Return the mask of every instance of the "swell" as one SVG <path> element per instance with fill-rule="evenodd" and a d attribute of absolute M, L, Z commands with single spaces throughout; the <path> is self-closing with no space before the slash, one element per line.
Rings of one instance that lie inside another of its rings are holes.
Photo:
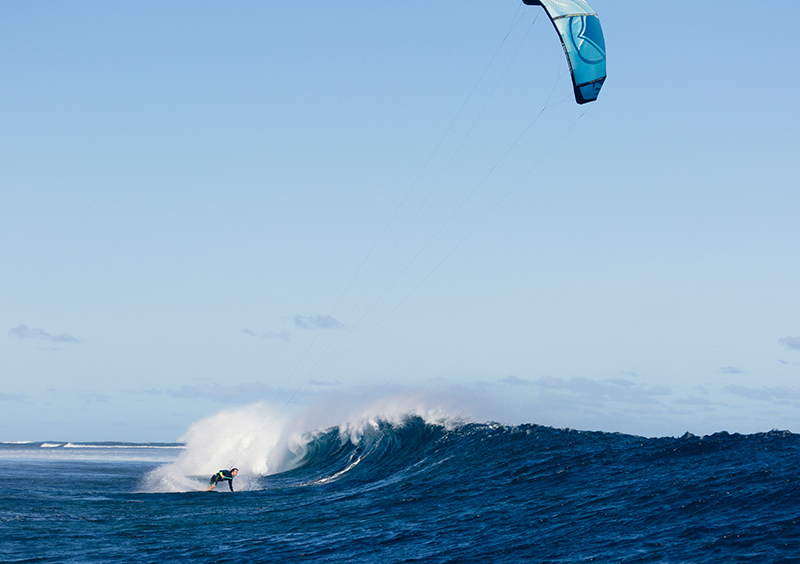
<path fill-rule="evenodd" d="M 749 435 L 719 433 L 701 438 L 688 434 L 678 438 L 647 438 L 621 434 L 557 429 L 535 425 L 463 424 L 449 428 L 410 415 L 403 423 L 376 422 L 355 439 L 335 426 L 309 439 L 293 470 L 268 477 L 266 487 L 328 485 L 386 488 L 395 494 L 402 489 L 410 497 L 432 490 L 444 496 L 448 491 L 472 500 L 473 491 L 503 497 L 520 492 L 553 502 L 573 504 L 588 511 L 595 503 L 603 507 L 632 504 L 634 508 L 672 507 L 688 513 L 705 514 L 710 511 L 741 511 L 741 503 L 757 512 L 759 502 L 777 503 L 776 490 L 799 487 L 795 463 L 800 453 L 800 435 L 779 431 Z M 669 518 L 660 511 L 646 512 L 650 524 Z"/>
<path fill-rule="evenodd" d="M 630 447 L 642 439 L 626 435 L 558 429 L 536 425 L 508 426 L 490 423 L 483 424 L 465 423 L 452 426 L 427 422 L 419 416 L 410 415 L 400 422 L 374 421 L 355 436 L 343 428 L 335 427 L 307 436 L 305 442 L 298 448 L 290 470 L 279 474 L 281 481 L 290 480 L 300 484 L 352 483 L 412 481 L 429 483 L 452 482 L 478 487 L 483 483 L 514 483 L 539 477 L 551 479 L 571 470 L 594 464 L 605 466 L 623 463 L 630 453 Z M 417 490 L 418 483 L 409 486 Z M 271 476 L 273 483 L 277 476 Z"/>
<path fill-rule="evenodd" d="M 628 556 L 613 561 L 640 562 L 645 549 L 654 561 L 718 562 L 723 554 L 747 554 L 778 562 L 783 555 L 800 550 L 796 500 L 800 495 L 800 478 L 796 463 L 800 450 L 800 435 L 782 432 L 741 435 L 722 433 L 704 437 L 648 438 L 610 433 L 577 431 L 530 425 L 463 424 L 450 429 L 412 417 L 402 424 L 378 423 L 354 442 L 336 427 L 312 439 L 297 469 L 265 478 L 264 488 L 275 492 L 304 491 L 315 498 L 314 510 L 332 517 L 347 507 L 358 522 L 393 519 L 420 524 L 414 533 L 449 530 L 459 539 L 480 538 L 482 550 L 494 555 L 507 553 L 509 561 L 530 560 L 521 555 L 537 555 L 536 561 L 589 561 L 603 554 Z M 455 552 L 451 561 L 470 554 Z"/>

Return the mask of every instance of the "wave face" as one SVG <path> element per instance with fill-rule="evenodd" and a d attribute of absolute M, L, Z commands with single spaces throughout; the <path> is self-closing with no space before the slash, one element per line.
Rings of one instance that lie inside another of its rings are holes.
<path fill-rule="evenodd" d="M 798 515 L 800 484 L 796 463 L 800 454 L 800 436 L 782 431 L 745 436 L 720 433 L 711 436 L 649 439 L 627 435 L 554 429 L 535 425 L 464 424 L 451 429 L 412 416 L 403 424 L 380 422 L 365 430 L 355 443 L 336 427 L 310 441 L 297 469 L 264 479 L 264 487 L 288 490 L 302 486 L 315 488 L 323 503 L 339 508 L 330 512 L 331 520 L 344 508 L 360 522 L 394 531 L 384 542 L 414 545 L 414 560 L 428 561 L 557 562 L 611 561 L 618 562 L 717 562 L 746 555 L 772 562 L 791 561 L 800 549 L 800 522 Z"/>
<path fill-rule="evenodd" d="M 291 437 L 283 450 L 278 435 L 260 436 L 273 446 L 266 450 L 253 443 L 250 450 L 270 459 L 259 463 L 249 460 L 235 481 L 236 494 L 220 486 L 217 493 L 148 493 L 140 484 L 163 478 L 202 459 L 193 438 L 169 464 L 74 460 L 57 460 L 58 489 L 45 479 L 51 468 L 40 461 L 9 466 L 26 475 L 26 491 L 8 486 L 9 477 L 1 474 L 0 519 L 14 523 L 4 538 L 8 558 L 39 557 L 61 562 L 105 561 L 126 562 L 181 560 L 204 562 L 257 562 L 301 560 L 305 562 L 674 562 L 713 563 L 729 561 L 794 562 L 800 552 L 800 472 L 800 435 L 778 431 L 749 435 L 721 433 L 703 437 L 655 438 L 524 425 L 448 423 L 411 414 L 401 417 L 369 419 Z M 200 475 L 172 481 L 175 488 L 203 490 L 208 477 Z M 57 529 L 65 542 L 45 554 L 36 539 L 43 539 Z M 86 479 L 95 480 L 87 493 Z"/>

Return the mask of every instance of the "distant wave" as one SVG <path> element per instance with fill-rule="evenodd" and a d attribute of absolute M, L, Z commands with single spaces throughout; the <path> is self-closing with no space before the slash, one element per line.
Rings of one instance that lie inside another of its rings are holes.
<path fill-rule="evenodd" d="M 63 442 L 55 442 L 47 441 L 43 442 L 31 441 L 4 441 L 0 443 L 0 448 L 15 449 L 37 449 L 41 448 L 52 449 L 58 448 L 71 449 L 135 449 L 139 450 L 146 449 L 185 449 L 184 443 L 132 443 L 110 442 L 85 443 Z"/>
<path fill-rule="evenodd" d="M 84 449 L 181 449 L 185 448 L 185 445 L 179 444 L 152 444 L 146 443 L 142 444 L 138 443 L 126 444 L 85 443 L 66 443 L 63 448 Z"/>

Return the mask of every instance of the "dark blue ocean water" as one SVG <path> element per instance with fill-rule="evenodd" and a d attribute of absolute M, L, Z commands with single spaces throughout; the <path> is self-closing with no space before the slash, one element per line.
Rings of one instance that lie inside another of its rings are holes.
<path fill-rule="evenodd" d="M 619 434 L 562 430 L 533 425 L 509 426 L 473 423 L 444 428 L 411 416 L 403 423 L 371 426 L 357 442 L 346 439 L 335 427 L 313 436 L 298 467 L 274 475 L 237 477 L 240 491 L 148 493 L 147 474 L 178 458 L 182 450 L 169 445 L 84 444 L 84 448 L 50 447 L 37 443 L 0 445 L 0 562 L 382 562 L 530 562 L 565 563 L 588 562 L 800 562 L 800 436 L 788 432 L 651 439 Z M 200 488 L 209 477 L 197 477 Z"/>

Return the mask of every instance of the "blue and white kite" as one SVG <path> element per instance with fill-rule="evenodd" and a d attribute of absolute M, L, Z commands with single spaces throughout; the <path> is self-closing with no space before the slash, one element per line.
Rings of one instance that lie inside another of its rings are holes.
<path fill-rule="evenodd" d="M 598 16 L 584 0 L 522 0 L 527 5 L 538 5 L 544 8 L 560 37 L 570 68 L 576 102 L 582 104 L 596 100 L 606 77 L 606 53 L 604 37 Z"/>

